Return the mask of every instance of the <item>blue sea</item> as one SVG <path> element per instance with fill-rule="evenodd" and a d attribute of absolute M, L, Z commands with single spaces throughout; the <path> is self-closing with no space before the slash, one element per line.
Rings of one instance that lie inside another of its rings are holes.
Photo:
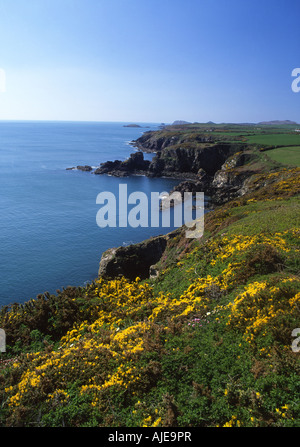
<path fill-rule="evenodd" d="M 95 175 L 90 172 L 65 169 L 79 165 L 90 165 L 94 167 L 108 160 L 125 160 L 135 149 L 128 143 L 146 131 L 158 129 L 158 124 L 140 122 L 141 128 L 124 127 L 125 123 L 85 122 L 16 122 L 2 121 L 0 125 L 0 306 L 16 302 L 23 303 L 46 291 L 53 293 L 64 287 L 85 285 L 96 278 L 102 253 L 109 248 L 139 242 L 153 235 L 166 233 L 173 229 L 172 225 L 168 228 L 130 228 L 100 228 L 96 222 L 96 216 L 100 206 L 96 204 L 96 196 L 103 191 L 110 191 L 117 195 L 120 184 L 127 184 L 128 192 L 143 191 L 150 197 L 151 191 L 159 192 L 168 191 L 179 181 L 172 179 L 149 178 L 142 176 L 120 178 L 104 175 Z M 144 158 L 151 158 L 153 154 L 147 154 Z"/>

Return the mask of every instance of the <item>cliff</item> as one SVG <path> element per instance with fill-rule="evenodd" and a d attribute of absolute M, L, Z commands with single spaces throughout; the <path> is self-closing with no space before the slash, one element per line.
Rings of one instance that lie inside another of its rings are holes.
<path fill-rule="evenodd" d="M 103 253 L 99 267 L 99 277 L 109 278 L 124 277 L 134 280 L 138 276 L 142 279 L 148 278 L 150 275 L 152 265 L 153 266 L 160 260 L 166 248 L 168 240 L 173 237 L 179 232 L 177 230 L 170 235 L 154 237 L 137 244 L 130 245 L 125 247 L 112 248 Z"/>
<path fill-rule="evenodd" d="M 187 191 L 187 184 L 190 192 L 203 191 L 210 197 L 211 205 L 220 204 L 240 194 L 246 179 L 255 173 L 261 171 L 261 166 L 253 164 L 259 157 L 247 143 L 239 142 L 204 142 L 206 136 L 197 134 L 193 136 L 180 132 L 176 134 L 157 131 L 146 132 L 146 133 L 132 144 L 140 148 L 138 152 L 131 154 L 128 160 L 122 162 L 118 160 L 105 162 L 93 172 L 97 175 L 106 174 L 122 177 L 133 175 L 145 175 L 151 177 L 168 177 L 177 178 L 181 183 L 173 190 L 182 192 Z M 143 151 L 156 151 L 152 161 L 144 160 Z"/>
<path fill-rule="evenodd" d="M 186 144 L 197 143 L 210 143 L 214 141 L 214 138 L 211 136 L 199 131 L 193 132 L 193 128 L 188 128 L 188 132 L 184 124 L 179 130 L 177 124 L 175 127 L 171 126 L 165 127 L 161 130 L 155 131 L 147 131 L 140 137 L 137 140 L 133 140 L 131 143 L 133 146 L 138 148 L 144 152 L 157 152 L 174 145 L 188 143 Z"/>

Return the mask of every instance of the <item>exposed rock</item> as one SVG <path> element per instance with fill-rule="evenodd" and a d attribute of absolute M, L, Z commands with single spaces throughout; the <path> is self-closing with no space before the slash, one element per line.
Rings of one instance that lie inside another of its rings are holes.
<path fill-rule="evenodd" d="M 138 148 L 144 152 L 156 153 L 161 151 L 166 148 L 179 144 L 190 143 L 190 141 L 185 134 L 179 133 L 181 132 L 175 134 L 171 132 L 167 132 L 163 130 L 159 131 L 149 131 L 145 132 L 142 136 L 137 139 L 132 141 L 131 145 Z M 194 137 L 194 142 L 201 143 L 210 143 L 214 141 L 212 136 L 208 136 L 201 134 Z"/>
<path fill-rule="evenodd" d="M 92 167 L 88 165 L 85 165 L 83 166 L 80 165 L 76 167 L 66 168 L 66 170 L 78 170 L 85 171 L 87 172 L 92 171 L 93 168 Z"/>
<path fill-rule="evenodd" d="M 179 191 L 183 196 L 184 192 L 195 192 L 200 191 L 201 184 L 196 182 L 188 181 L 184 181 L 177 185 L 171 190 L 171 193 Z"/>
<path fill-rule="evenodd" d="M 124 247 L 112 248 L 103 253 L 100 263 L 98 275 L 102 277 L 109 278 L 114 278 L 118 276 L 124 276 L 129 279 L 134 280 L 138 277 L 142 279 L 148 278 L 150 274 L 150 267 L 157 263 L 160 259 L 166 247 L 169 235 L 164 236 L 159 236 L 151 238 L 142 242 Z"/>
<path fill-rule="evenodd" d="M 93 168 L 91 166 L 85 165 L 83 166 L 77 166 L 77 169 L 83 171 L 92 171 Z"/>
<path fill-rule="evenodd" d="M 203 175 L 203 171 L 198 170 L 203 169 L 207 175 L 212 176 L 221 168 L 229 156 L 233 155 L 238 149 L 243 150 L 248 146 L 226 143 L 218 143 L 211 145 L 203 145 L 200 147 L 183 147 L 179 146 L 166 148 L 157 153 L 154 157 L 149 166 L 149 175 L 156 176 L 173 176 L 174 173 L 183 175 L 181 176 L 192 179 L 197 179 L 197 177 Z"/>
<path fill-rule="evenodd" d="M 144 160 L 144 156 L 142 152 L 140 151 L 130 154 L 130 157 L 122 163 L 122 167 L 126 170 L 131 171 L 136 171 L 147 170 L 150 164 L 150 160 Z"/>
<path fill-rule="evenodd" d="M 146 174 L 150 164 L 150 160 L 144 160 L 144 156 L 142 152 L 138 151 L 139 152 L 132 153 L 128 159 L 124 161 L 117 160 L 113 161 L 108 161 L 101 164 L 99 168 L 97 168 L 94 172 L 95 175 L 102 174 L 108 174 L 120 177 L 126 176 L 134 174 Z"/>
<path fill-rule="evenodd" d="M 223 165 L 222 165 L 221 169 L 228 169 L 243 166 L 257 159 L 257 155 L 247 151 L 242 151 L 244 152 L 237 152 L 231 156 L 227 158 L 227 159 Z"/>
<path fill-rule="evenodd" d="M 114 170 L 119 169 L 123 161 L 117 160 L 114 161 L 109 161 L 102 163 L 101 163 L 100 167 L 95 170 L 94 173 L 95 174 L 104 174 L 109 173 Z"/>
<path fill-rule="evenodd" d="M 243 194 L 246 189 L 244 185 L 245 181 L 257 171 L 254 166 L 256 162 L 255 155 L 248 144 L 243 142 L 231 142 L 221 141 L 214 143 L 212 138 L 203 133 L 191 135 L 187 132 L 175 131 L 150 131 L 145 133 L 133 143 L 139 150 L 131 154 L 126 161 L 117 160 L 104 162 L 95 170 L 93 174 L 107 174 L 119 177 L 124 177 L 132 175 L 145 175 L 151 177 L 168 177 L 177 178 L 181 181 L 171 192 L 180 192 L 183 198 L 185 192 L 203 192 L 210 197 L 210 202 L 212 206 L 221 204 Z M 144 159 L 143 151 L 157 152 L 151 161 Z M 80 166 L 76 168 L 85 171 L 92 171 L 91 166 Z"/>

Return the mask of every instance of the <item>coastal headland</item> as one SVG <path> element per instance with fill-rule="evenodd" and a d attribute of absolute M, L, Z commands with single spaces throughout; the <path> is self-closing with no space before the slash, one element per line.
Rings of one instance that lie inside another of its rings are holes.
<path fill-rule="evenodd" d="M 205 216 L 204 235 L 200 238 L 186 239 L 184 226 L 168 234 L 125 247 L 115 247 L 102 254 L 98 278 L 83 287 L 69 286 L 55 294 L 43 293 L 26 303 L 3 307 L 0 311 L 0 325 L 6 336 L 6 352 L 1 352 L 0 373 L 2 403 L 0 413 L 0 426 L 30 426 L 163 427 L 297 427 L 300 420 L 299 394 L 300 310 L 300 136 L 293 122 L 250 124 L 180 124 L 145 133 L 132 144 L 139 150 L 125 162 L 108 162 L 99 167 L 98 173 L 88 169 L 83 175 L 140 175 L 175 175 L 178 180 L 177 191 L 203 191 L 211 197 L 211 210 Z M 156 152 L 151 162 L 144 160 L 142 150 Z"/>

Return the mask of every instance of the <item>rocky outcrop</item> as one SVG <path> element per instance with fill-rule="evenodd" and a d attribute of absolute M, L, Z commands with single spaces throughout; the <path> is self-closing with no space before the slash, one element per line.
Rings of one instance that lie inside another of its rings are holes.
<path fill-rule="evenodd" d="M 215 205 L 221 205 L 228 201 L 240 196 L 243 195 L 243 187 L 246 180 L 250 177 L 256 173 L 256 171 L 246 170 L 232 169 L 228 171 L 226 170 L 221 170 L 217 172 L 210 186 L 209 195 L 210 193 L 211 202 Z"/>
<path fill-rule="evenodd" d="M 259 171 L 252 162 L 256 161 L 257 156 L 249 151 L 239 151 L 233 155 L 229 156 L 222 165 L 213 175 L 209 174 L 202 168 L 199 169 L 196 175 L 193 179 L 187 181 L 183 181 L 174 187 L 171 192 L 179 191 L 184 198 L 184 192 L 204 192 L 207 197 L 209 197 L 210 206 L 215 206 L 223 204 L 227 201 L 245 194 L 250 178 Z"/>
<path fill-rule="evenodd" d="M 223 165 L 229 156 L 233 155 L 238 150 L 242 151 L 247 146 L 240 143 L 240 145 L 228 143 L 219 143 L 208 145 L 183 147 L 179 145 L 167 147 L 161 150 L 153 157 L 152 161 L 144 160 L 143 152 L 139 151 L 134 153 L 125 161 L 116 160 L 103 163 L 94 172 L 94 174 L 108 174 L 116 176 L 127 176 L 137 174 L 142 174 L 151 177 L 170 177 L 198 181 L 204 181 L 204 176 L 213 176 Z"/>
<path fill-rule="evenodd" d="M 154 131 L 146 132 L 133 143 L 140 149 L 130 155 L 128 159 L 124 161 L 119 160 L 103 162 L 93 173 L 96 175 L 107 174 L 119 177 L 124 177 L 132 175 L 145 175 L 151 177 L 168 177 L 177 178 L 180 182 L 171 192 L 180 191 L 183 197 L 185 191 L 192 192 L 203 192 L 210 197 L 210 204 L 218 205 L 243 194 L 245 190 L 244 184 L 246 180 L 256 172 L 253 166 L 256 155 L 246 142 L 207 141 L 206 133 L 192 133 L 179 131 L 175 132 L 169 131 Z M 145 160 L 142 151 L 157 152 L 152 160 Z M 92 171 L 91 166 L 78 166 L 72 169 L 87 171 Z"/>
<path fill-rule="evenodd" d="M 179 174 L 179 173 L 191 178 L 196 178 L 200 169 L 202 169 L 209 175 L 214 175 L 222 166 L 228 157 L 232 155 L 238 150 L 243 150 L 246 145 L 236 145 L 228 143 L 218 143 L 216 144 L 199 146 L 187 146 L 189 147 L 179 146 L 166 148 L 155 155 L 149 167 L 149 175 L 158 176 L 169 176 L 175 173 Z"/>
<path fill-rule="evenodd" d="M 92 167 L 88 165 L 83 165 L 85 166 L 78 165 L 80 166 L 68 168 L 65 170 L 79 170 L 87 172 L 92 171 L 93 168 Z"/>
<path fill-rule="evenodd" d="M 142 174 L 144 175 L 148 172 L 150 161 L 148 160 L 144 160 L 144 156 L 142 152 L 138 151 L 139 152 L 132 153 L 128 159 L 124 161 L 117 160 L 113 161 L 108 161 L 101 164 L 99 168 L 97 168 L 93 173 L 97 175 L 102 174 L 108 174 L 116 176 L 121 177 L 132 175 Z"/>
<path fill-rule="evenodd" d="M 151 238 L 140 243 L 134 244 L 124 247 L 112 248 L 103 253 L 100 263 L 98 273 L 100 277 L 109 278 L 114 278 L 120 276 L 124 276 L 129 279 L 134 280 L 138 277 L 142 279 L 148 278 L 150 275 L 150 267 L 152 275 L 154 265 L 159 261 L 163 254 L 167 244 L 168 238 L 173 236 L 167 235 L 165 236 L 159 236 Z"/>
<path fill-rule="evenodd" d="M 191 140 L 195 143 L 211 143 L 214 141 L 213 137 L 202 134 L 193 135 L 193 138 L 189 137 L 183 132 L 174 132 L 162 130 L 160 131 L 150 131 L 146 132 L 140 137 L 136 140 L 132 140 L 131 144 L 144 152 L 148 153 L 159 152 L 166 148 L 176 145 L 181 144 L 191 144 Z"/>

